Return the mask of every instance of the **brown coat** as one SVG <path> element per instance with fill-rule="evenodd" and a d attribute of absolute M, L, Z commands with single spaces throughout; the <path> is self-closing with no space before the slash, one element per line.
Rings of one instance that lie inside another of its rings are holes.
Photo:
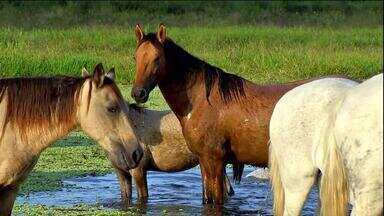
<path fill-rule="evenodd" d="M 172 111 L 158 111 L 141 108 L 134 105 L 130 105 L 128 115 L 133 131 L 144 150 L 144 154 L 139 166 L 128 173 L 124 173 L 118 172 L 121 189 L 122 198 L 125 205 L 131 205 L 132 189 L 131 175 L 134 179 L 136 184 L 138 194 L 139 202 L 145 202 L 148 197 L 147 176 L 147 171 L 174 172 L 183 171 L 194 167 L 198 165 L 198 158 L 189 150 L 182 133 L 180 123 Z M 229 181 L 226 177 L 226 189 L 229 195 L 234 194 Z"/>

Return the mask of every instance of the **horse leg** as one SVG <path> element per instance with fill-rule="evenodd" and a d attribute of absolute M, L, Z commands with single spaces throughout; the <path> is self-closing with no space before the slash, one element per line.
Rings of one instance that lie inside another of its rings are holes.
<path fill-rule="evenodd" d="M 17 185 L 16 187 L 10 187 L 0 188 L 0 215 L 2 216 L 6 216 L 11 215 L 12 209 L 17 195 L 18 189 Z"/>
<path fill-rule="evenodd" d="M 301 168 L 297 169 L 293 172 L 288 171 L 288 169 L 280 169 L 281 173 L 281 178 L 285 196 L 284 201 L 285 205 L 284 206 L 284 216 L 293 216 L 300 215 L 303 206 L 309 192 L 317 177 L 315 168 L 309 169 Z M 291 164 L 293 166 L 297 168 L 301 166 L 297 163 L 295 166 Z"/>
<path fill-rule="evenodd" d="M 132 170 L 131 171 L 132 176 L 134 177 L 137 189 L 138 199 L 138 203 L 140 203 L 142 204 L 147 202 L 148 198 L 147 178 L 147 171 L 142 168 L 143 167 L 139 167 Z"/>
<path fill-rule="evenodd" d="M 365 215 L 370 216 L 383 215 L 383 187 L 382 174 L 374 175 L 375 171 L 371 171 L 370 173 L 366 172 L 363 170 L 358 170 L 357 173 L 353 173 L 354 177 L 351 182 L 354 187 L 353 189 L 352 187 L 354 200 L 353 205 L 352 214 L 350 215 L 357 216 Z M 362 175 L 363 172 L 367 175 Z M 371 174 L 371 176 L 368 175 Z"/>
<path fill-rule="evenodd" d="M 116 172 L 117 174 L 120 186 L 121 194 L 121 198 L 124 209 L 131 205 L 132 197 L 132 177 L 130 173 L 117 170 Z"/>
<path fill-rule="evenodd" d="M 213 199 L 214 197 L 213 203 L 215 204 L 219 204 L 219 205 L 223 204 L 224 195 L 223 191 L 224 187 L 224 174 L 223 172 L 224 168 L 224 164 L 222 160 L 218 160 L 216 161 L 215 162 L 215 169 L 213 170 L 214 176 L 213 186 L 214 190 L 214 194 Z"/>
<path fill-rule="evenodd" d="M 310 158 L 307 154 L 298 153 L 293 157 L 291 152 L 287 152 L 287 148 L 281 148 L 281 146 L 277 145 L 270 147 L 270 164 L 272 180 L 274 185 L 278 191 L 273 191 L 275 196 L 282 196 L 282 203 L 275 203 L 276 207 L 279 209 L 275 209 L 277 215 L 292 216 L 300 215 L 304 203 L 309 192 L 317 177 L 317 169 L 314 167 Z M 274 198 L 276 202 L 281 198 Z M 279 195 L 279 191 L 283 193 Z M 282 142 L 274 142 L 277 143 L 284 143 Z M 285 146 L 292 146 L 288 144 Z M 293 148 L 289 149 L 293 151 Z M 276 182 L 280 181 L 280 183 Z"/>
<path fill-rule="evenodd" d="M 211 182 L 211 177 L 207 174 L 210 174 L 205 170 L 207 170 L 206 166 L 208 166 L 202 161 L 198 164 L 200 164 L 201 175 L 202 181 L 202 200 L 203 204 L 207 204 L 212 203 Z"/>
<path fill-rule="evenodd" d="M 227 176 L 225 168 L 224 169 L 224 187 L 225 195 L 227 198 L 234 195 L 234 191 L 232 187 L 228 176 Z"/>
<path fill-rule="evenodd" d="M 354 204 L 351 215 L 354 216 L 376 216 L 383 215 L 383 206 L 382 199 L 377 199 L 377 197 L 373 196 L 371 196 L 371 194 L 364 193 L 366 194 L 361 194 L 356 196 L 354 202 Z M 382 191 L 379 192 L 382 193 Z M 375 194 L 375 193 L 376 192 L 372 193 Z"/>
<path fill-rule="evenodd" d="M 223 200 L 224 196 L 223 192 L 224 186 L 224 164 L 221 154 L 209 154 L 207 151 L 206 157 L 201 157 L 200 162 L 202 174 L 204 195 L 204 203 L 211 203 L 219 205 L 223 204 Z"/>

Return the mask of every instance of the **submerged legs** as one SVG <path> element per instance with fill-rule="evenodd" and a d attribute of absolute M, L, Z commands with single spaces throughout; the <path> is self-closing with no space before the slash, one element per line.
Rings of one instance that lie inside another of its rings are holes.
<path fill-rule="evenodd" d="M 206 157 L 200 157 L 199 161 L 202 175 L 203 187 L 203 203 L 206 204 L 211 203 L 219 205 L 223 203 L 224 193 L 223 195 L 224 185 L 224 163 L 221 157 L 216 157 L 209 153 Z"/>
<path fill-rule="evenodd" d="M 132 176 L 134 177 L 137 189 L 138 197 L 138 202 L 141 203 L 146 203 L 148 199 L 148 195 L 147 178 L 147 171 L 140 167 L 139 167 L 132 170 L 131 171 Z"/>
<path fill-rule="evenodd" d="M 6 216 L 11 215 L 12 209 L 17 195 L 18 189 L 18 187 L 16 186 L 14 187 L 8 187 L 0 188 L 0 216 Z"/>
<path fill-rule="evenodd" d="M 121 193 L 121 197 L 122 203 L 124 207 L 125 208 L 131 205 L 132 197 L 132 177 L 130 173 L 128 172 L 117 171 L 119 170 L 116 171 L 117 174 L 120 186 Z"/>

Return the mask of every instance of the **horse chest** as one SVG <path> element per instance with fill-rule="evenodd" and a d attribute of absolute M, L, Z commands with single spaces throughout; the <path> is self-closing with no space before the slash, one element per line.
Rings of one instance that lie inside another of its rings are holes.
<path fill-rule="evenodd" d="M 187 140 L 194 141 L 198 141 L 203 135 L 204 137 L 204 133 L 211 132 L 214 130 L 214 126 L 211 121 L 201 114 L 190 112 L 182 119 L 181 123 L 184 136 Z"/>
<path fill-rule="evenodd" d="M 22 159 L 8 158 L 0 162 L 0 170 L 2 170 L 2 172 L 0 172 L 0 185 L 5 185 L 3 186 L 12 185 L 17 185 L 21 182 L 24 181 L 27 176 L 31 170 L 32 170 L 38 159 L 38 155 L 33 157 Z"/>

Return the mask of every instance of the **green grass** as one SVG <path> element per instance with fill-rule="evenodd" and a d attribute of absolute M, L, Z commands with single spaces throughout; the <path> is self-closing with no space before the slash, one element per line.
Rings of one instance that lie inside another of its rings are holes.
<path fill-rule="evenodd" d="M 237 26 L 227 27 L 194 27 L 182 28 L 169 26 L 168 35 L 176 42 L 193 54 L 217 66 L 256 82 L 262 83 L 271 82 L 283 82 L 322 75 L 335 74 L 345 74 L 357 79 L 367 78 L 382 71 L 383 65 L 383 27 L 371 28 L 353 28 L 339 29 L 325 28 L 291 27 L 282 28 L 276 27 Z M 135 67 L 133 58 L 135 49 L 135 42 L 133 29 L 122 29 L 115 27 L 108 28 L 100 27 L 76 28 L 63 30 L 47 29 L 26 30 L 7 28 L 0 31 L 0 75 L 4 77 L 15 76 L 34 76 L 44 74 L 60 74 L 79 75 L 83 65 L 92 68 L 97 62 L 103 62 L 106 67 L 116 67 L 118 80 L 122 84 L 129 84 L 133 81 Z M 156 30 L 147 26 L 146 30 Z"/>
<path fill-rule="evenodd" d="M 40 205 L 36 205 L 32 206 L 24 204 L 26 205 L 17 205 L 14 207 L 13 214 L 18 215 L 64 215 L 73 216 L 77 215 L 88 216 L 92 216 L 96 215 L 100 216 L 105 215 L 117 216 L 136 215 L 140 215 L 136 210 L 132 209 L 124 212 L 122 211 L 111 209 L 105 209 L 97 207 L 85 205 L 80 205 L 72 208 L 64 207 L 48 207 Z"/>

